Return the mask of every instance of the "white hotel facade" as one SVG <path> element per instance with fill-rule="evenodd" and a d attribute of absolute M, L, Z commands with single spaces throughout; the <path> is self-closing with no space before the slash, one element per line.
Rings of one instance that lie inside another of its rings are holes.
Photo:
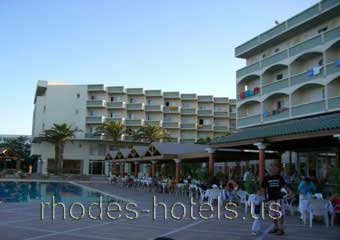
<path fill-rule="evenodd" d="M 85 175 L 92 174 L 103 174 L 108 171 L 107 167 L 104 163 L 105 155 L 112 147 L 109 142 L 102 137 L 94 134 L 97 127 L 107 119 L 120 120 L 125 124 L 127 129 L 133 130 L 146 125 L 155 125 L 163 127 L 171 137 L 171 141 L 182 143 L 195 142 L 199 139 L 217 137 L 234 131 L 236 127 L 236 101 L 231 99 L 206 95 L 202 96 L 194 94 L 181 94 L 177 92 L 163 92 L 159 90 L 144 90 L 140 88 L 106 87 L 102 84 L 90 85 L 79 85 L 42 81 L 38 81 L 34 103 L 34 111 L 32 133 L 32 139 L 36 138 L 45 130 L 51 128 L 54 123 L 67 123 L 83 131 L 77 133 L 74 142 L 66 144 L 64 156 L 66 172 Z M 33 142 L 32 147 L 32 153 L 40 156 L 41 170 L 45 175 L 48 171 L 48 164 L 52 169 L 53 165 L 47 163 L 55 158 L 53 144 Z M 120 139 L 127 142 L 132 141 L 132 137 L 127 134 Z"/>

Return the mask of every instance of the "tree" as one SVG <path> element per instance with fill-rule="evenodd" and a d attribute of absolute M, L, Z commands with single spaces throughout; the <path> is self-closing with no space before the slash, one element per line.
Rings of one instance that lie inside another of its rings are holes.
<path fill-rule="evenodd" d="M 11 151 L 14 155 L 18 157 L 17 162 L 17 167 L 21 166 L 20 165 L 20 161 L 22 160 L 26 161 L 30 159 L 30 151 L 31 145 L 29 142 L 27 137 L 20 136 L 20 137 L 13 139 L 9 139 L 5 141 L 5 142 L 1 144 L 1 147 L 5 148 Z"/>
<path fill-rule="evenodd" d="M 42 132 L 44 133 L 40 135 L 40 137 L 41 141 L 50 142 L 48 143 L 54 144 L 55 154 L 55 166 L 56 174 L 60 176 L 63 172 L 63 159 L 64 147 L 67 142 L 72 142 L 73 139 L 76 132 L 81 131 L 76 128 L 73 128 L 72 126 L 65 123 L 61 123 L 63 124 L 53 124 L 53 127 Z"/>
<path fill-rule="evenodd" d="M 99 127 L 96 129 L 96 133 L 99 134 L 103 135 L 107 138 L 112 141 L 115 147 L 118 147 L 119 144 L 118 144 L 122 136 L 125 132 L 125 126 L 123 122 L 116 120 L 107 120 Z"/>
<path fill-rule="evenodd" d="M 158 126 L 150 125 L 145 125 L 147 126 L 140 127 L 134 134 L 134 140 L 144 142 L 150 143 L 152 142 L 156 142 L 161 140 L 165 140 L 166 141 L 170 139 L 170 137 L 164 129 Z"/>

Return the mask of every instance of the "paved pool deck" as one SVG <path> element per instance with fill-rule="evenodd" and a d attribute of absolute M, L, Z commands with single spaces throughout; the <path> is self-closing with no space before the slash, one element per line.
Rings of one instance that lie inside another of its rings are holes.
<path fill-rule="evenodd" d="M 318 222 L 314 223 L 313 227 L 304 226 L 297 216 L 286 216 L 285 227 L 287 233 L 283 236 L 278 236 L 265 233 L 257 236 L 251 236 L 250 231 L 252 220 L 249 216 L 244 214 L 242 208 L 238 209 L 240 214 L 239 218 L 232 220 L 219 220 L 215 218 L 208 220 L 204 220 L 200 219 L 194 220 L 187 217 L 183 220 L 168 219 L 166 220 L 162 219 L 162 211 L 156 213 L 157 220 L 154 222 L 152 211 L 149 213 L 141 210 L 152 210 L 152 203 L 153 193 L 145 192 L 140 192 L 135 190 L 122 188 L 110 185 L 103 182 L 77 182 L 89 187 L 133 201 L 138 204 L 139 217 L 135 220 L 129 220 L 125 218 L 121 218 L 118 220 L 111 220 L 104 216 L 103 220 L 92 220 L 87 218 L 81 220 L 61 219 L 61 215 L 57 213 L 56 221 L 48 217 L 43 221 L 40 220 L 40 203 L 4 203 L 0 204 L 0 240 L 33 240 L 37 239 L 46 240 L 85 240 L 89 239 L 98 240 L 107 240 L 111 239 L 116 240 L 151 240 L 161 236 L 165 236 L 177 240 L 199 240 L 214 239 L 218 240 L 249 239 L 253 240 L 272 239 L 285 239 L 318 240 L 327 239 L 331 240 L 340 239 L 340 227 L 339 222 L 336 226 L 327 228 L 322 222 Z M 188 197 L 184 197 L 166 194 L 156 194 L 157 201 L 166 203 L 169 206 L 176 202 L 182 202 L 185 206 L 189 207 L 189 201 Z M 264 231 L 268 230 L 271 225 L 271 221 L 265 220 L 262 227 Z M 178 208 L 175 212 L 176 216 L 180 215 L 181 211 Z M 80 213 L 77 209 L 73 212 Z"/>

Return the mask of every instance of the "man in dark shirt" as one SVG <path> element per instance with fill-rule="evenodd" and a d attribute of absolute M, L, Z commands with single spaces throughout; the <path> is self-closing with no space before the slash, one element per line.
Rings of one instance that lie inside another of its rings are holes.
<path fill-rule="evenodd" d="M 275 202 L 275 203 L 280 205 L 281 218 L 277 219 L 273 219 L 274 224 L 274 228 L 269 232 L 271 233 L 275 233 L 278 235 L 282 235 L 284 234 L 283 223 L 283 217 L 284 213 L 283 202 L 282 200 L 284 195 L 281 190 L 282 190 L 282 188 L 288 189 L 283 177 L 279 174 L 278 167 L 273 165 L 270 169 L 270 174 L 263 179 L 262 185 L 262 189 L 265 193 L 266 197 L 266 200 L 269 201 L 269 205 Z"/>

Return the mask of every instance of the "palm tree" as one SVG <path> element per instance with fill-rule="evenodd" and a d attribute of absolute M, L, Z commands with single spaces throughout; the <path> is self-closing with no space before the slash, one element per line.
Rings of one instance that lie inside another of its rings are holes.
<path fill-rule="evenodd" d="M 151 125 L 148 125 L 141 127 L 136 131 L 134 135 L 134 139 L 137 141 L 148 142 L 146 143 L 156 142 L 162 140 L 168 140 L 171 138 L 170 137 L 164 129 L 158 126 Z"/>
<path fill-rule="evenodd" d="M 114 120 L 107 120 L 99 127 L 96 130 L 97 134 L 101 134 L 105 136 L 107 138 L 112 141 L 115 147 L 118 147 L 118 144 L 122 136 L 125 132 L 125 126 L 123 122 L 122 121 Z"/>
<path fill-rule="evenodd" d="M 40 135 L 40 139 L 43 141 L 48 142 L 54 144 L 55 154 L 55 165 L 56 173 L 57 175 L 61 175 L 63 171 L 63 156 L 65 143 L 70 142 L 71 142 L 74 137 L 75 133 L 79 131 L 81 131 L 76 128 L 73 128 L 72 126 L 65 123 L 61 123 L 63 124 L 53 124 L 53 127 L 49 129 L 43 131 L 43 134 Z"/>

